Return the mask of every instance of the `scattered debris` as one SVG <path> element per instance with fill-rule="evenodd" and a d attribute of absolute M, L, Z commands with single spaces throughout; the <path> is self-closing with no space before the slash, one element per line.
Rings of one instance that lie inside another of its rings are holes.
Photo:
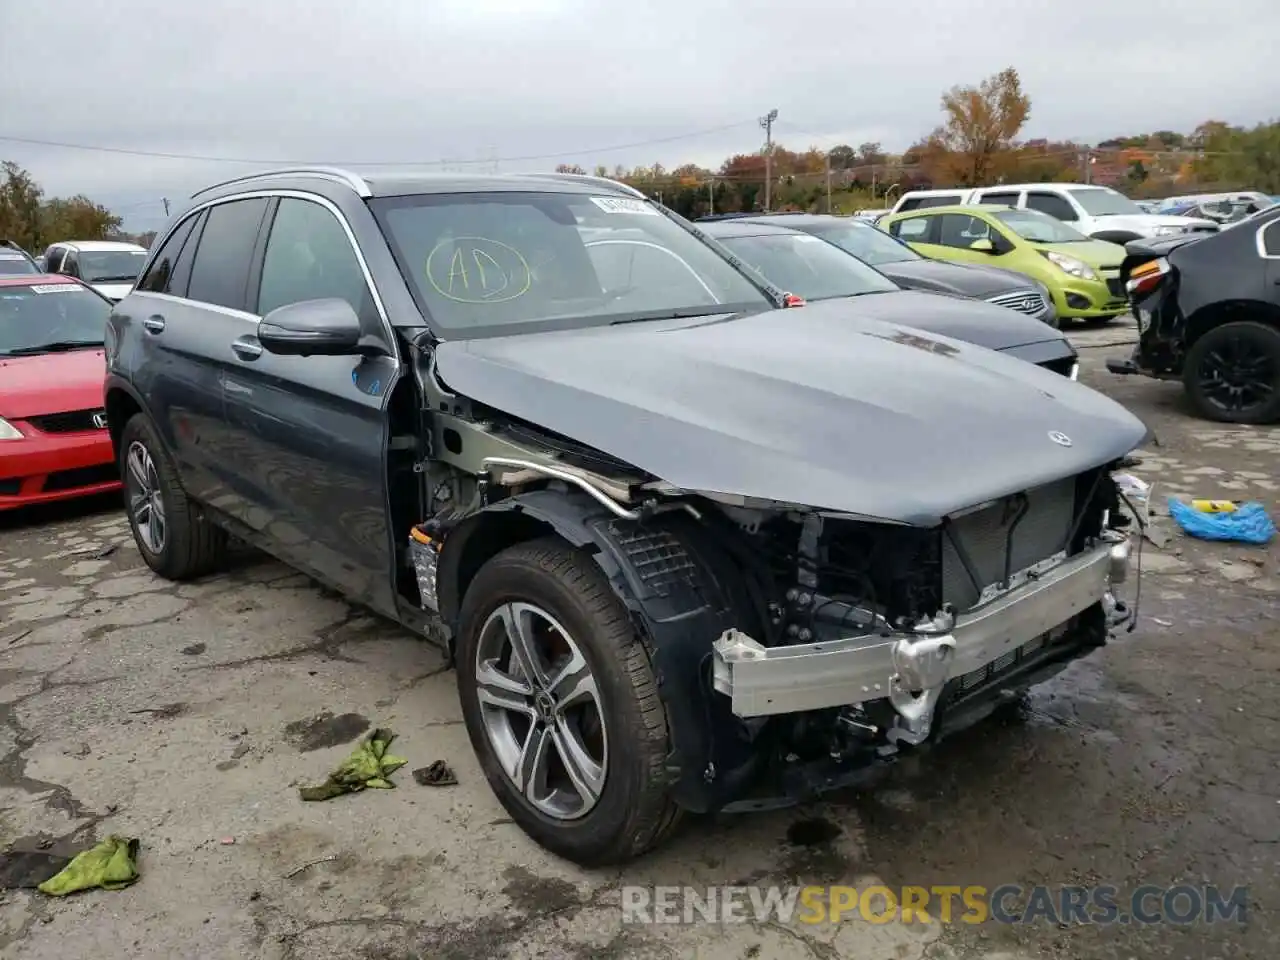
<path fill-rule="evenodd" d="M 239 743 L 233 750 L 231 755 L 232 759 L 239 759 L 248 754 L 251 748 L 247 743 Z"/>
<path fill-rule="evenodd" d="M 388 729 L 378 728 L 337 768 L 332 772 L 324 783 L 310 787 L 301 787 L 299 793 L 303 801 L 324 801 L 344 794 L 362 791 L 367 788 L 384 789 L 394 788 L 394 784 L 388 779 L 390 774 L 407 763 L 406 759 L 394 756 L 387 752 L 396 735 Z"/>
<path fill-rule="evenodd" d="M 295 868 L 284 875 L 284 879 L 290 879 L 305 870 L 313 866 L 323 863 L 336 861 L 338 858 L 336 854 L 315 859 L 304 863 Z"/>
<path fill-rule="evenodd" d="M 114 553 L 117 549 L 117 545 L 113 543 L 106 545 L 96 552 L 93 555 L 95 559 L 104 559 Z"/>
<path fill-rule="evenodd" d="M 1152 617 L 1151 622 L 1163 627 L 1168 627 L 1172 626 L 1172 622 Z"/>
<path fill-rule="evenodd" d="M 236 843 L 236 839 L 233 837 L 225 837 L 220 839 L 219 843 L 222 845 L 233 845 Z"/>
<path fill-rule="evenodd" d="M 1150 519 L 1143 528 L 1143 537 L 1157 547 L 1162 549 L 1172 542 L 1173 534 L 1164 524 Z"/>
<path fill-rule="evenodd" d="M 25 628 L 6 638 L 7 642 L 6 643 L 7 646 L 13 646 L 32 632 L 31 628 Z"/>
<path fill-rule="evenodd" d="M 436 760 L 427 766 L 412 771 L 412 777 L 420 786 L 447 786 L 456 785 L 458 781 L 450 766 L 443 760 Z"/>
<path fill-rule="evenodd" d="M 139 847 L 139 839 L 111 835 L 95 846 L 77 855 L 56 875 L 39 884 L 37 890 L 51 896 L 62 896 L 99 887 L 108 890 L 118 890 L 130 886 L 140 878 L 135 862 Z"/>
<path fill-rule="evenodd" d="M 1239 505 L 1231 504 L 1234 509 L 1225 509 L 1207 513 L 1194 505 L 1198 502 L 1187 503 L 1171 498 L 1169 502 L 1170 515 L 1184 532 L 1199 539 L 1213 541 L 1233 541 L 1257 544 L 1266 544 L 1275 536 L 1276 527 L 1261 503 L 1251 502 Z M 1216 507 L 1221 506 L 1221 502 L 1205 501 Z"/>
<path fill-rule="evenodd" d="M 204 653 L 207 649 L 206 643 L 194 643 L 181 649 L 181 654 L 188 656 L 196 656 Z"/>
<path fill-rule="evenodd" d="M 144 708 L 130 711 L 131 714 L 149 714 L 156 719 L 171 719 L 181 715 L 186 711 L 187 707 L 185 703 L 178 702 L 164 705 L 156 708 Z"/>

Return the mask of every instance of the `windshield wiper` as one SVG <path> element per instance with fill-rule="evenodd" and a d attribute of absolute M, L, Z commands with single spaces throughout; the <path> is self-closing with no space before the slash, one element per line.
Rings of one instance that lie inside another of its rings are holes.
<path fill-rule="evenodd" d="M 122 275 L 120 276 L 113 276 L 97 277 L 87 281 L 92 284 L 97 283 L 132 282 L 137 278 L 133 275 Z"/>
<path fill-rule="evenodd" d="M 609 325 L 617 325 L 673 319 L 687 319 L 739 312 L 731 309 L 720 309 L 708 310 L 704 308 L 686 308 L 638 315 L 612 321 Z"/>
<path fill-rule="evenodd" d="M 104 346 L 102 340 L 63 340 L 34 345 L 13 348 L 3 352 L 3 356 L 28 356 Z"/>

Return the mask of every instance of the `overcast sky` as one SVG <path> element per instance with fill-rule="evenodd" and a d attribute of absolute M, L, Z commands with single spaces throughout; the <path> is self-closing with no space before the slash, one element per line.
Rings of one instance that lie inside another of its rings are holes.
<path fill-rule="evenodd" d="M 715 166 L 728 154 L 758 149 L 764 136 L 755 119 L 776 106 L 775 138 L 791 148 L 876 141 L 898 151 L 938 123 L 940 93 L 954 83 L 973 83 L 1011 64 L 1019 70 L 1033 107 L 1025 135 L 1094 142 L 1112 135 L 1163 128 L 1189 130 L 1207 117 L 1251 125 L 1280 110 L 1280 75 L 1272 52 L 1280 36 L 1278 0 L 1045 0 L 900 0 L 895 4 L 844 0 L 646 0 L 642 3 L 564 0 L 0 0 L 0 158 L 21 163 L 53 195 L 83 192 L 117 210 L 132 230 L 152 229 L 164 221 L 161 197 L 179 198 L 210 182 L 259 168 L 263 165 L 144 157 L 5 141 L 4 137 L 209 157 L 365 163 L 449 160 L 461 168 L 550 169 L 558 162 L 675 165 L 689 160 Z"/>

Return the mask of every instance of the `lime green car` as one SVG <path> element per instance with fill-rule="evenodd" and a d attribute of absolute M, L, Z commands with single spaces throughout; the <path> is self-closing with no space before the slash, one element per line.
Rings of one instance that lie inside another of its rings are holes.
<path fill-rule="evenodd" d="M 1130 310 L 1119 276 L 1126 249 L 1119 244 L 1090 239 L 1060 220 L 1035 210 L 989 205 L 926 207 L 884 218 L 878 225 L 925 256 L 941 260 L 1002 267 L 1031 277 L 1048 287 L 1060 319 L 1108 321 Z"/>

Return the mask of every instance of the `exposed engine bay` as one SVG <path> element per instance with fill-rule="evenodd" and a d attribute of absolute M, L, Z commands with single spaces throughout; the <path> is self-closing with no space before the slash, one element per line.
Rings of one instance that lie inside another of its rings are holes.
<path fill-rule="evenodd" d="M 947 733 L 951 720 L 963 727 L 1106 641 L 1109 630 L 1128 615 L 1110 587 L 1123 581 L 1128 559 L 1128 522 L 1110 474 L 1113 463 L 969 508 L 937 527 L 923 528 L 727 496 L 675 490 L 629 465 L 513 418 L 448 398 L 431 418 L 432 448 L 423 459 L 423 522 L 411 545 L 424 607 L 450 622 L 469 576 L 510 527 L 541 523 L 594 552 L 649 641 L 678 740 L 671 762 L 681 804 L 696 809 L 778 802 L 777 792 L 796 798 L 843 784 L 865 767 Z M 763 800 L 750 796 L 764 782 Z"/>

